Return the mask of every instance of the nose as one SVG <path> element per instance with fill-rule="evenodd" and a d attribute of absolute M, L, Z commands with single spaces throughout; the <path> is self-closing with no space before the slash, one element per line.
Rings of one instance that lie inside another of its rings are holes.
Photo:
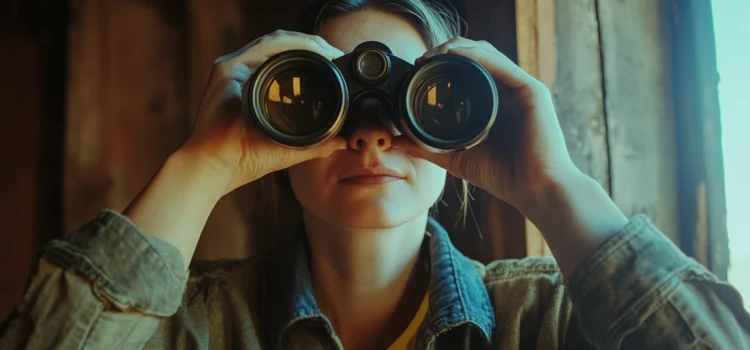
<path fill-rule="evenodd" d="M 390 148 L 393 135 L 381 125 L 374 123 L 367 123 L 356 127 L 356 128 L 349 138 L 349 148 L 353 150 L 361 152 L 366 151 L 371 148 L 377 149 L 382 151 Z"/>

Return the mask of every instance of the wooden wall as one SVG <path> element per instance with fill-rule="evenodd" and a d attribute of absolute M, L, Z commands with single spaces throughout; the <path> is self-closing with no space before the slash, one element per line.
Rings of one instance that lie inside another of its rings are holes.
<path fill-rule="evenodd" d="M 105 207 L 122 210 L 187 136 L 213 60 L 274 29 L 287 26 L 301 11 L 305 0 L 286 0 L 283 7 L 276 2 L 177 0 L 119 0 L 17 1 L 0 7 L 0 47 L 13 47 L 15 55 L 0 55 L 2 67 L 12 67 L 0 81 L 0 153 L 5 171 L 0 172 L 0 219 L 4 227 L 0 235 L 0 315 L 4 315 L 18 302 L 34 252 L 50 239 L 77 228 Z M 672 239 L 700 258 L 699 254 L 678 230 L 685 227 L 678 212 L 680 174 L 692 165 L 679 152 L 687 143 L 676 137 L 677 130 L 695 130 L 685 126 L 676 129 L 674 78 L 670 63 L 678 58 L 668 40 L 676 34 L 672 27 L 676 14 L 669 9 L 674 1 L 632 0 L 455 0 L 456 7 L 468 22 L 468 38 L 487 40 L 550 87 L 569 149 L 576 164 L 603 185 L 626 214 L 647 213 Z M 439 219 L 450 231 L 456 247 L 480 261 L 548 254 L 541 236 L 515 209 L 477 189 L 473 192 L 472 213 L 463 227 L 456 216 L 460 206 L 454 178 L 448 180 Z M 299 223 L 295 220 L 279 220 L 278 232 L 264 200 L 262 182 L 243 187 L 221 200 L 209 219 L 197 251 L 197 258 L 242 258 L 274 245 Z M 714 186 L 708 196 L 715 193 L 724 189 Z"/>
<path fill-rule="evenodd" d="M 558 0 L 554 5 L 556 36 L 556 67 L 552 91 L 569 150 L 577 166 L 598 181 L 610 194 L 613 199 L 628 216 L 644 212 L 672 239 L 678 243 L 679 233 L 676 194 L 676 165 L 677 153 L 674 128 L 675 116 L 673 110 L 672 81 L 669 65 L 671 47 L 666 39 L 670 33 L 669 22 L 673 15 L 669 10 L 671 1 L 636 0 L 627 2 L 612 0 Z M 537 3 L 551 3 L 553 0 L 536 0 Z"/>
<path fill-rule="evenodd" d="M 303 1 L 290 1 L 286 11 L 269 2 L 250 5 L 244 0 L 225 0 L 218 4 L 201 1 L 152 1 L 124 0 L 109 2 L 90 0 L 73 0 L 71 4 L 71 18 L 68 32 L 69 48 L 67 98 L 67 122 L 65 154 L 64 229 L 69 232 L 87 221 L 102 207 L 122 210 L 147 182 L 170 153 L 175 150 L 188 135 L 193 116 L 214 59 L 238 48 L 254 38 L 290 24 L 303 9 Z M 238 258 L 245 257 L 276 243 L 297 226 L 298 218 L 280 221 L 280 232 L 274 233 L 275 223 L 266 209 L 261 181 L 244 187 L 222 199 L 210 217 L 196 254 L 200 258 Z M 453 227 L 457 243 L 469 254 L 486 261 L 498 256 L 524 256 L 523 218 L 513 209 L 484 193 L 477 192 L 473 213 L 465 226 L 456 225 L 459 205 L 452 178 L 448 180 L 445 199 L 449 206 L 440 208 L 441 220 L 447 227 Z M 470 37 L 489 40 L 513 57 L 515 53 L 514 5 L 513 1 L 489 2 L 456 3 L 458 9 L 467 15 Z M 494 232 L 517 232 L 506 237 Z"/>
<path fill-rule="evenodd" d="M 4 318 L 20 300 L 29 272 L 41 245 L 61 233 L 62 153 L 63 148 L 65 71 L 66 49 L 65 32 L 67 21 L 64 1 L 24 0 L 0 3 L 0 77 L 0 318 Z"/>

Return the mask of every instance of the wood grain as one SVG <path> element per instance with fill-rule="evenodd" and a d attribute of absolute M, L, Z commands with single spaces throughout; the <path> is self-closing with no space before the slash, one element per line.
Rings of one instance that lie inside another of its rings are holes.
<path fill-rule="evenodd" d="M 553 91 L 555 80 L 555 72 L 557 68 L 557 54 L 555 26 L 555 0 L 534 0 L 532 1 L 516 1 L 516 33 L 518 45 L 518 63 L 521 68 L 545 84 L 549 89 Z M 525 243 L 527 256 L 542 256 L 549 255 L 550 251 L 542 234 L 530 220 L 525 219 L 524 224 Z"/>
<path fill-rule="evenodd" d="M 71 1 L 71 21 L 69 25 L 69 51 L 65 164 L 64 226 L 67 232 L 91 219 L 103 207 L 122 210 L 151 178 L 165 160 L 186 138 L 189 126 L 186 110 L 186 85 L 183 10 L 178 3 L 126 0 L 109 2 L 90 0 Z"/>
<path fill-rule="evenodd" d="M 608 190 L 610 186 L 609 162 L 607 134 L 602 87 L 602 67 L 599 40 L 599 26 L 597 17 L 595 0 L 572 0 L 568 1 L 557 1 L 555 6 L 556 26 L 557 69 L 552 89 L 555 106 L 571 157 L 578 168 L 593 178 Z"/>
<path fill-rule="evenodd" d="M 212 65 L 216 58 L 239 49 L 254 39 L 278 29 L 289 27 L 303 9 L 301 1 L 286 1 L 283 6 L 273 2 L 254 3 L 251 7 L 247 1 L 235 0 L 223 0 L 216 3 L 198 0 L 188 0 L 185 4 L 187 19 L 188 108 L 192 120 L 209 76 Z M 301 217 L 298 205 L 288 192 L 280 191 L 274 205 L 268 196 L 276 189 L 270 188 L 270 181 L 257 181 L 240 188 L 221 199 L 209 218 L 196 251 L 196 259 L 243 258 L 262 252 L 286 239 L 300 225 Z"/>
<path fill-rule="evenodd" d="M 41 51 L 35 39 L 24 32 L 15 31 L 0 31 L 0 47 L 13 47 L 13 55 L 0 55 L 0 66 L 9 68 L 4 71 L 4 78 L 0 80 L 0 152 L 0 161 L 3 165 L 3 169 L 0 173 L 0 217 L 3 227 L 0 233 L 0 319 L 4 319 L 21 299 L 34 254 L 35 234 L 41 218 L 36 215 L 39 205 L 39 168 L 41 124 L 44 118 L 40 106 L 41 98 L 40 55 Z"/>
<path fill-rule="evenodd" d="M 198 0 L 187 0 L 185 4 L 187 17 L 186 26 L 187 66 L 188 97 L 187 104 L 190 117 L 193 120 L 215 59 L 236 50 L 249 41 L 245 29 L 245 16 L 241 1 L 227 0 L 217 3 Z M 255 208 L 238 205 L 236 200 L 240 193 L 251 198 L 256 194 L 252 191 L 247 191 L 247 186 L 222 198 L 212 212 L 208 220 L 195 253 L 195 259 L 241 258 L 249 256 L 251 228 L 246 222 L 244 217 L 252 214 Z"/>
<path fill-rule="evenodd" d="M 670 10 L 666 2 L 646 0 L 629 1 L 597 0 L 600 34 L 608 144 L 610 152 L 611 195 L 618 206 L 629 216 L 645 212 L 671 239 L 678 242 L 676 169 L 675 117 L 672 108 L 672 87 L 670 79 L 669 50 L 662 40 L 669 35 L 663 20 L 665 12 Z"/>
<path fill-rule="evenodd" d="M 674 91 L 674 104 L 676 119 L 675 132 L 677 136 L 678 160 L 678 178 L 679 188 L 677 200 L 679 204 L 681 248 L 689 255 L 705 265 L 721 279 L 726 279 L 730 260 L 730 247 L 728 241 L 726 196 L 725 192 L 722 141 L 722 131 L 718 95 L 719 75 L 717 70 L 716 43 L 710 2 L 691 0 L 687 1 L 669 1 L 672 9 L 665 14 L 665 21 L 670 27 L 670 36 L 666 39 L 673 54 L 670 59 Z M 742 254 L 741 249 L 733 250 L 732 254 Z"/>

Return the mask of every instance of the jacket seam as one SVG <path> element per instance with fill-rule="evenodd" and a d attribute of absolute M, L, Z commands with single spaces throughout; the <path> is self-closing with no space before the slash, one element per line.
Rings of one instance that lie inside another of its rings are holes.
<path fill-rule="evenodd" d="M 643 319 L 650 319 L 660 309 L 670 302 L 670 299 L 678 288 L 679 280 L 676 276 L 686 269 L 687 266 L 677 269 L 665 277 L 662 281 L 657 283 L 650 291 L 641 295 L 628 309 L 620 318 L 614 321 L 612 325 L 608 330 L 608 343 L 611 343 L 617 335 L 622 334 L 622 327 L 632 320 L 633 316 L 644 315 L 648 315 Z M 646 310 L 649 312 L 638 312 L 648 306 L 648 301 L 657 301 L 659 304 Z"/>

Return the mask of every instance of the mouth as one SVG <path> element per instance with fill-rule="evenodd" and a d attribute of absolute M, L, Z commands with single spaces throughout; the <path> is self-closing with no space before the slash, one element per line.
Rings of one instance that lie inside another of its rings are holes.
<path fill-rule="evenodd" d="M 392 182 L 404 180 L 405 176 L 392 169 L 386 168 L 358 168 L 360 169 L 355 169 L 347 173 L 340 181 L 340 182 L 344 184 L 366 186 L 384 185 Z"/>
<path fill-rule="evenodd" d="M 342 180 L 341 183 L 345 184 L 354 185 L 370 186 L 381 185 L 387 184 L 396 181 L 404 180 L 402 178 L 384 175 L 377 175 L 375 176 L 362 176 L 354 177 Z"/>

